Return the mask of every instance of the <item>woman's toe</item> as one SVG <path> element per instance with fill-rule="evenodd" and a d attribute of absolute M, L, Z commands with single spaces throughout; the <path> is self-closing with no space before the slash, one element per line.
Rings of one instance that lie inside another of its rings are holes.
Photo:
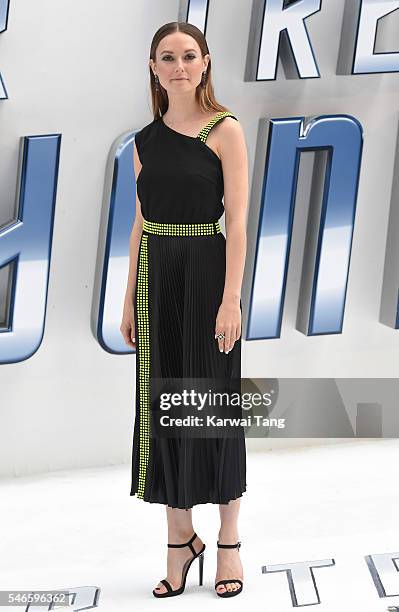
<path fill-rule="evenodd" d="M 220 585 L 217 587 L 217 591 L 220 593 L 224 593 L 226 590 L 226 589 L 225 585 Z"/>

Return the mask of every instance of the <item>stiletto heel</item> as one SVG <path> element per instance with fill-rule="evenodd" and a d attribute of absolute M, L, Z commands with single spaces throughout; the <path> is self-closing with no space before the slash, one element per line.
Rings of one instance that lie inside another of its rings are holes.
<path fill-rule="evenodd" d="M 199 585 L 202 586 L 203 584 L 203 570 L 204 556 L 203 551 L 199 556 Z"/>
<path fill-rule="evenodd" d="M 189 546 L 193 556 L 184 563 L 182 571 L 182 578 L 180 587 L 174 591 L 167 579 L 162 579 L 160 582 L 166 587 L 167 591 L 159 594 L 154 588 L 153 595 L 158 598 L 174 596 L 178 595 L 184 592 L 186 582 L 186 578 L 191 565 L 195 558 L 199 557 L 199 584 L 203 585 L 203 566 L 205 545 L 204 543 L 201 550 L 197 553 L 191 543 L 198 537 L 195 531 L 189 542 L 182 544 L 168 544 L 168 548 L 181 548 L 187 546 Z"/>
<path fill-rule="evenodd" d="M 215 585 L 215 589 L 218 596 L 223 597 L 230 597 L 238 595 L 242 591 L 243 587 L 243 582 L 241 579 L 237 579 L 227 579 L 219 580 Z M 230 583 L 234 583 L 237 582 L 241 585 L 239 588 L 233 591 L 227 591 L 221 593 L 216 590 L 219 585 L 225 585 Z M 237 548 L 238 552 L 241 546 L 241 542 L 237 542 L 236 544 L 221 544 L 217 541 L 217 548 Z"/>

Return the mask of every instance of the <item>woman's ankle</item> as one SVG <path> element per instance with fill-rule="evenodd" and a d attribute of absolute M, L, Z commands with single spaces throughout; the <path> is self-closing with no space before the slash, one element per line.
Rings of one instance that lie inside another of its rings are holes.
<path fill-rule="evenodd" d="M 168 542 L 177 544 L 184 543 L 189 541 L 193 535 L 194 531 L 194 527 L 183 528 L 179 527 L 177 528 L 172 528 L 168 529 Z"/>
<path fill-rule="evenodd" d="M 219 543 L 224 544 L 235 544 L 239 540 L 238 529 L 236 528 L 221 528 L 219 531 L 218 535 L 218 539 Z"/>

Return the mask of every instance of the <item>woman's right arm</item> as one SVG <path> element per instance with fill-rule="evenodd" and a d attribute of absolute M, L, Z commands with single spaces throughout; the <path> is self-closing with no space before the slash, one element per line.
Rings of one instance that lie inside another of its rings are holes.
<path fill-rule="evenodd" d="M 135 300 L 135 291 L 137 271 L 137 263 L 139 247 L 143 226 L 143 218 L 141 210 L 141 204 L 138 197 L 136 188 L 136 214 L 130 237 L 129 246 L 129 268 L 127 284 L 124 303 L 122 323 L 121 322 L 120 330 L 127 345 L 136 349 L 135 336 L 134 308 Z M 142 166 L 137 153 L 136 143 L 134 142 L 133 146 L 134 152 L 134 168 L 136 180 L 141 170 Z"/>

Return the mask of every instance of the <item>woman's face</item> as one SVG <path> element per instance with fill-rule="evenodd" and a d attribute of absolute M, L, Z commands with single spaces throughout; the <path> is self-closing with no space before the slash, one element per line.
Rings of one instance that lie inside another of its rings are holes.
<path fill-rule="evenodd" d="M 150 60 L 150 64 L 153 71 L 158 77 L 161 84 L 167 91 L 179 93 L 179 91 L 186 92 L 196 88 L 201 81 L 202 73 L 207 67 L 209 59 L 208 53 L 203 58 L 198 44 L 194 38 L 187 34 L 180 32 L 175 32 L 164 37 L 158 45 L 156 52 L 156 63 Z"/>

